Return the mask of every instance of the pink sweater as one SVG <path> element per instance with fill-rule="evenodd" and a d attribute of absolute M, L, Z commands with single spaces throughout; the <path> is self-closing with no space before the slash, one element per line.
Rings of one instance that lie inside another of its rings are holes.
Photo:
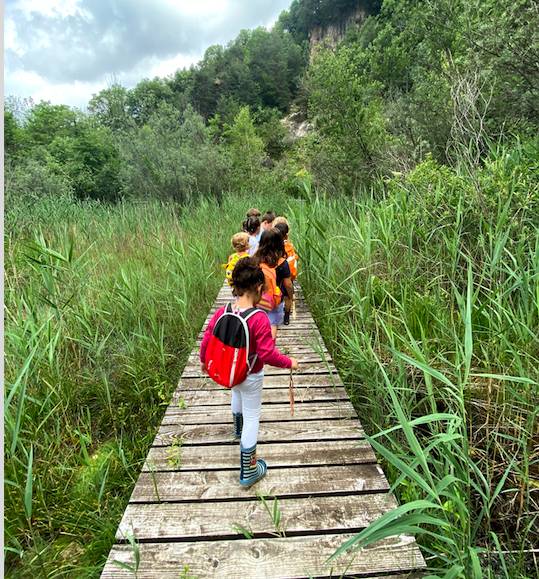
<path fill-rule="evenodd" d="M 252 369 L 252 373 L 256 373 L 263 369 L 264 364 L 282 368 L 290 368 L 292 363 L 290 358 L 284 355 L 276 348 L 271 333 L 271 329 L 269 320 L 265 312 L 261 311 L 250 317 L 247 321 L 249 329 L 250 341 L 249 350 L 250 354 L 257 353 L 257 359 Z M 207 346 L 217 320 L 222 314 L 225 308 L 221 307 L 213 316 L 206 329 L 203 338 L 200 349 L 200 361 L 204 363 L 206 350 Z"/>

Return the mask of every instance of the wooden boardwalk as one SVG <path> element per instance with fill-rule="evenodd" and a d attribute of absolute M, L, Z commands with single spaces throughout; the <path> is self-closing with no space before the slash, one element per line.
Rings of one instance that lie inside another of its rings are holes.
<path fill-rule="evenodd" d="M 290 416 L 287 370 L 266 367 L 258 454 L 268 462 L 268 475 L 248 490 L 239 486 L 239 442 L 233 442 L 229 392 L 209 382 L 199 371 L 198 355 L 201 333 L 151 448 L 120 525 L 102 577 L 141 577 L 187 579 L 212 577 L 249 579 L 258 578 L 359 577 L 400 579 L 418 576 L 425 564 L 413 537 L 399 535 L 340 558 L 328 567 L 325 560 L 347 539 L 397 504 L 388 490 L 388 483 L 364 434 L 360 423 L 299 290 L 295 316 L 289 327 L 281 327 L 277 343 L 282 350 L 300 359 L 300 372 L 295 375 L 295 414 Z M 230 290 L 224 285 L 207 320 L 218 307 L 230 300 Z M 129 534 L 137 540 L 134 548 L 127 539 Z M 132 570 L 121 567 L 118 562 L 132 566 Z"/>

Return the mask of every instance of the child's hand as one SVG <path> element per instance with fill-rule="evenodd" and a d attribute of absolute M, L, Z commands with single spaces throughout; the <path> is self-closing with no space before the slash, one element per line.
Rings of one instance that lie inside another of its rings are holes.
<path fill-rule="evenodd" d="M 207 375 L 208 373 L 205 363 L 201 363 L 200 366 L 201 371 L 202 373 Z"/>
<path fill-rule="evenodd" d="M 296 358 L 292 357 L 290 358 L 292 363 L 291 368 L 293 370 L 297 370 L 299 366 L 298 360 Z"/>

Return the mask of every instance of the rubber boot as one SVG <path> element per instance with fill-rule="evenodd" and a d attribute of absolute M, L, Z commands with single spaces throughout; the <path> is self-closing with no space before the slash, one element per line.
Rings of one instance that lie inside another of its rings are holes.
<path fill-rule="evenodd" d="M 267 470 L 267 466 L 264 460 L 256 458 L 256 443 L 254 446 L 248 449 L 244 449 L 240 444 L 240 452 L 241 456 L 240 461 L 240 484 L 245 487 L 250 486 L 265 476 Z"/>
<path fill-rule="evenodd" d="M 237 439 L 236 440 L 241 438 L 243 423 L 243 417 L 242 413 L 233 413 L 234 431 L 234 439 Z"/>
<path fill-rule="evenodd" d="M 284 314 L 284 322 L 283 320 L 284 325 L 289 325 L 290 323 L 290 313 L 289 311 L 285 311 Z"/>

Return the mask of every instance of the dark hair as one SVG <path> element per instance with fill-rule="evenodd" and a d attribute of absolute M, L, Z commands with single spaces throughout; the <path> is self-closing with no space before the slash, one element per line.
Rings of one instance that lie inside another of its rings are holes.
<path fill-rule="evenodd" d="M 284 240 L 287 235 L 289 231 L 289 227 L 286 223 L 282 222 L 280 222 L 274 225 L 275 230 L 276 228 L 282 235 Z"/>
<path fill-rule="evenodd" d="M 275 220 L 276 216 L 275 212 L 274 212 L 270 210 L 263 214 L 260 220 L 261 222 L 265 222 L 264 221 L 271 223 Z"/>
<path fill-rule="evenodd" d="M 280 231 L 275 228 L 271 228 L 261 237 L 257 252 L 256 252 L 255 257 L 258 263 L 265 263 L 272 268 L 277 266 L 280 258 L 285 256 L 284 240 Z"/>
<path fill-rule="evenodd" d="M 261 212 L 257 209 L 256 208 L 253 208 L 249 209 L 246 215 L 247 218 L 252 217 L 259 217 L 261 216 Z"/>
<path fill-rule="evenodd" d="M 248 217 L 243 223 L 243 230 L 248 233 L 250 234 L 254 234 L 259 229 L 260 225 L 260 220 L 256 217 Z"/>
<path fill-rule="evenodd" d="M 232 286 L 234 291 L 234 295 L 240 296 L 247 292 L 254 292 L 259 285 L 265 285 L 265 279 L 264 274 L 260 268 L 257 261 L 253 258 L 249 258 L 245 257 L 237 262 L 232 273 Z"/>

